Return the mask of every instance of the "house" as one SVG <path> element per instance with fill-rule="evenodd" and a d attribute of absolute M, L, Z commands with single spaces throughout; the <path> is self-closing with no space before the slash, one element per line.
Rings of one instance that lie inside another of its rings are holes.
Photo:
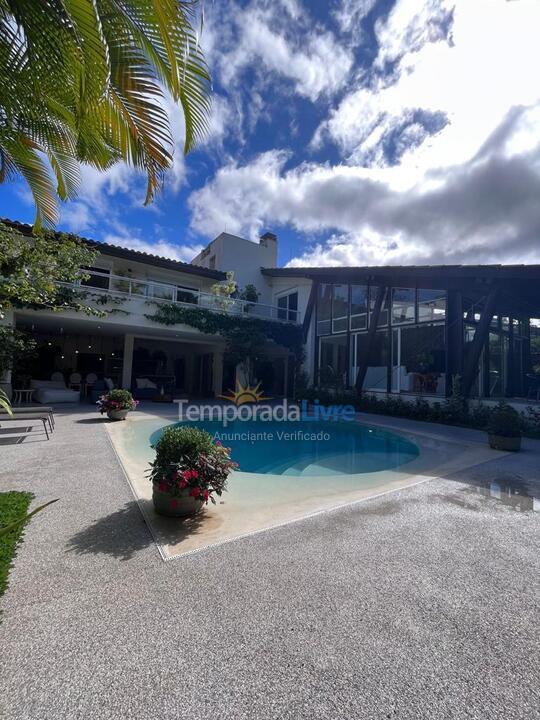
<path fill-rule="evenodd" d="M 25 308 L 15 309 L 9 321 L 30 331 L 38 341 L 38 356 L 32 368 L 32 376 L 43 380 L 60 371 L 67 380 L 73 375 L 105 377 L 143 397 L 159 399 L 159 395 L 213 397 L 232 388 L 241 376 L 238 364 L 230 360 L 224 336 L 217 330 L 204 333 L 183 309 L 204 311 L 235 325 L 252 318 L 267 322 L 268 341 L 250 374 L 263 385 L 266 394 L 277 396 L 293 393 L 295 364 L 290 347 L 277 341 L 271 327 L 296 327 L 303 347 L 303 368 L 311 384 L 335 389 L 438 398 L 450 394 L 454 375 L 460 375 L 465 396 L 488 398 L 537 396 L 538 376 L 534 373 L 540 347 L 540 265 L 401 266 L 318 268 L 277 267 L 278 238 L 267 232 L 256 242 L 222 232 L 190 264 L 103 243 L 93 243 L 100 253 L 92 268 L 87 268 L 89 279 L 70 288 L 105 314 L 96 318 L 70 310 L 60 313 Z M 215 286 L 226 281 L 226 272 L 232 272 L 240 290 L 252 284 L 258 292 L 257 301 L 218 295 Z M 31 227 L 10 223 L 27 235 Z"/>
<path fill-rule="evenodd" d="M 100 252 L 93 266 L 85 269 L 88 279 L 70 286 L 60 283 L 65 293 L 74 293 L 81 303 L 95 307 L 101 316 L 94 316 L 69 309 L 56 313 L 48 309 L 16 308 L 6 320 L 20 329 L 29 331 L 38 343 L 37 355 L 23 371 L 35 380 L 48 381 L 54 373 L 59 373 L 76 389 L 89 375 L 92 381 L 106 379 L 116 385 L 132 389 L 136 397 L 156 399 L 166 396 L 214 397 L 235 387 L 238 366 L 229 363 L 225 338 L 218 332 L 204 332 L 188 322 L 163 323 L 157 320 L 158 313 L 177 308 L 241 321 L 254 318 L 280 325 L 299 325 L 301 315 L 291 309 L 284 313 L 277 303 L 274 307 L 268 302 L 249 302 L 216 294 L 215 286 L 226 282 L 227 263 L 232 256 L 225 241 L 225 254 L 219 261 L 221 267 L 205 267 L 201 264 L 186 263 L 105 243 L 97 243 L 81 238 Z M 289 349 L 269 340 L 264 349 L 264 357 L 252 371 L 265 378 L 266 391 L 278 396 L 286 394 L 290 380 Z M 260 265 L 277 258 L 277 238 L 261 239 L 260 245 L 232 236 L 224 236 L 233 243 L 238 240 L 254 252 L 245 268 L 252 267 L 261 280 Z M 4 221 L 24 234 L 31 235 L 31 226 Z M 255 274 L 245 274 L 243 281 L 246 285 L 256 279 Z M 273 282 L 262 280 L 258 285 L 270 287 Z M 22 368 L 14 368 L 15 384 Z M 269 301 L 272 293 L 267 289 L 263 296 Z M 245 247 L 241 255 L 249 257 Z M 221 243 L 222 235 L 214 242 Z"/>

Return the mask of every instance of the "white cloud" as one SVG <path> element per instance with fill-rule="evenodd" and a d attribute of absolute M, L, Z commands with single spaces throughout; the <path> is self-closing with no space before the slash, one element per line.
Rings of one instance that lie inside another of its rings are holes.
<path fill-rule="evenodd" d="M 226 21 L 233 22 L 218 36 L 221 42 L 217 43 L 215 25 L 220 23 L 215 17 L 211 22 L 210 36 L 204 45 L 212 65 L 216 66 L 224 86 L 229 87 L 239 82 L 242 71 L 248 68 L 266 72 L 266 80 L 272 74 L 291 80 L 297 93 L 315 101 L 321 94 L 330 94 L 342 87 L 353 65 L 353 55 L 338 42 L 333 33 L 302 20 L 307 11 L 291 0 L 276 2 L 265 0 L 255 0 L 246 8 L 241 8 L 232 2 L 225 6 Z"/>
<path fill-rule="evenodd" d="M 521 108 L 510 113 L 476 157 L 465 163 L 427 173 L 419 178 L 419 182 L 406 187 L 392 186 L 392 168 L 378 170 L 344 165 L 334 166 L 303 164 L 289 170 L 283 169 L 288 155 L 276 151 L 263 154 L 246 166 L 228 165 L 218 172 L 212 182 L 190 196 L 193 229 L 210 236 L 224 229 L 254 237 L 263 226 L 289 225 L 304 233 L 331 233 L 330 240 L 304 252 L 293 264 L 371 264 L 415 262 L 488 262 L 540 260 L 540 145 L 515 153 L 513 140 L 532 126 L 538 110 Z"/>
<path fill-rule="evenodd" d="M 525 0 L 510 3 L 503 0 L 399 0 L 387 20 L 376 25 L 380 48 L 373 72 L 364 78 L 361 86 L 347 94 L 318 133 L 319 144 L 330 137 L 340 148 L 345 161 L 334 166 L 305 163 L 285 171 L 286 154 L 277 150 L 262 154 L 244 166 L 229 162 L 217 172 L 213 180 L 190 197 L 193 228 L 210 236 L 224 229 L 254 237 L 262 226 L 288 225 L 307 235 L 315 233 L 319 241 L 300 252 L 293 264 L 370 264 L 420 262 L 540 262 L 540 135 L 540 86 L 530 69 L 540 66 L 540 43 L 536 40 L 540 17 L 540 2 Z M 446 117 L 449 122 L 434 135 L 427 119 Z M 389 60 L 396 63 L 391 77 L 379 71 Z M 452 42 L 446 36 L 453 11 Z M 390 143 L 394 158 L 386 153 Z"/>
<path fill-rule="evenodd" d="M 189 262 L 203 249 L 204 245 L 177 245 L 162 239 L 151 242 L 141 239 L 131 233 L 126 229 L 123 234 L 107 234 L 104 238 L 104 242 L 126 248 L 185 262 Z"/>

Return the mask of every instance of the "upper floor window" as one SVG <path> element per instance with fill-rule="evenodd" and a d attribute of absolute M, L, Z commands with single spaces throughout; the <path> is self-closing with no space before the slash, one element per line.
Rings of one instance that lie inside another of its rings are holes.
<path fill-rule="evenodd" d="M 368 320 L 368 286 L 364 285 L 351 285 L 350 306 L 350 330 L 361 330 L 367 328 Z"/>
<path fill-rule="evenodd" d="M 412 288 L 393 288 L 392 293 L 392 325 L 409 324 L 415 322 L 416 289 Z"/>
<path fill-rule="evenodd" d="M 347 330 L 347 325 L 349 298 L 349 286 L 344 284 L 333 285 L 332 304 L 332 332 L 335 333 L 343 332 Z"/>
<path fill-rule="evenodd" d="M 82 280 L 80 285 L 102 289 L 109 289 L 110 277 L 110 270 L 97 267 L 84 266 L 80 268 L 90 276 L 87 280 Z"/>
<path fill-rule="evenodd" d="M 277 316 L 279 320 L 287 320 L 293 322 L 297 321 L 298 301 L 298 292 L 295 291 L 288 294 L 280 296 L 277 301 L 278 311 Z"/>
<path fill-rule="evenodd" d="M 444 320 L 446 315 L 446 293 L 444 290 L 422 289 L 418 289 L 417 293 L 418 311 L 418 321 L 421 322 L 425 321 Z"/>
<path fill-rule="evenodd" d="M 209 259 L 209 266 L 208 264 L 209 269 L 215 269 L 216 265 L 216 260 L 215 255 L 212 255 Z"/>
<path fill-rule="evenodd" d="M 332 285 L 325 283 L 320 284 L 318 289 L 317 312 L 317 334 L 322 335 L 331 333 L 332 303 Z"/>
<path fill-rule="evenodd" d="M 377 325 L 377 327 L 386 327 L 389 322 L 389 292 L 387 288 L 385 288 Z M 379 287 L 370 285 L 369 291 L 370 324 L 372 318 L 373 312 L 375 308 L 377 296 L 379 291 Z"/>

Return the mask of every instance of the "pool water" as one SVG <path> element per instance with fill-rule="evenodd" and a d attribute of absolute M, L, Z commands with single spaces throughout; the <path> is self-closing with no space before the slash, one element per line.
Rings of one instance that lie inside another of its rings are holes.
<path fill-rule="evenodd" d="M 238 463 L 240 472 L 303 477 L 353 475 L 378 472 L 397 468 L 415 459 L 419 454 L 418 447 L 407 439 L 388 431 L 363 425 L 355 422 L 284 422 L 238 421 L 230 423 L 225 429 L 221 423 L 208 421 L 190 424 L 205 430 L 224 445 L 231 448 L 231 458 Z M 165 428 L 161 428 L 139 441 L 155 445 Z M 184 423 L 176 423 L 165 427 L 180 427 Z"/>

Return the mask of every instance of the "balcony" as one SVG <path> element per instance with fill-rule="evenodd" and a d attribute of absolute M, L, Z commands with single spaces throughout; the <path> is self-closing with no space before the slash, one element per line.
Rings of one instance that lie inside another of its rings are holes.
<path fill-rule="evenodd" d="M 154 301 L 160 303 L 172 303 L 187 307 L 195 306 L 211 311 L 242 317 L 251 317 L 285 323 L 300 324 L 300 312 L 258 302 L 252 302 L 235 298 L 229 298 L 185 287 L 98 272 L 91 270 L 84 271 L 90 277 L 83 282 L 74 284 L 64 283 L 57 283 L 61 286 L 117 298 L 136 301 Z"/>

